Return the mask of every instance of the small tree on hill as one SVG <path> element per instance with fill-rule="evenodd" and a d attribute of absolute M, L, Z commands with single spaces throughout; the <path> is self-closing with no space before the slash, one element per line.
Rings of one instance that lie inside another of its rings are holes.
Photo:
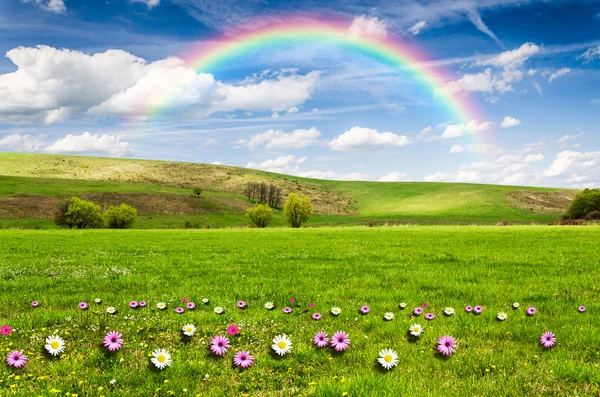
<path fill-rule="evenodd" d="M 254 207 L 247 210 L 246 214 L 250 221 L 253 225 L 259 228 L 265 228 L 270 223 L 272 215 L 272 209 L 267 205 L 259 204 Z"/>
<path fill-rule="evenodd" d="M 300 227 L 309 220 L 313 212 L 313 207 L 308 196 L 299 196 L 294 193 L 290 193 L 284 205 L 283 215 L 287 218 L 288 222 L 292 228 L 298 228 Z"/>
<path fill-rule="evenodd" d="M 194 187 L 193 192 L 194 196 L 195 195 L 199 198 L 203 190 L 201 189 L 203 188 L 198 187 Z"/>
<path fill-rule="evenodd" d="M 131 228 L 135 222 L 137 217 L 137 210 L 131 206 L 123 203 L 119 206 L 110 206 L 108 210 L 104 213 L 104 217 L 107 228 L 118 229 L 122 229 Z"/>
<path fill-rule="evenodd" d="M 568 210 L 568 215 L 573 219 L 583 219 L 587 214 L 591 212 L 600 210 L 600 189 L 586 189 L 577 195 L 572 202 Z"/>
<path fill-rule="evenodd" d="M 100 208 L 100 206 L 94 204 L 94 203 L 83 200 L 77 197 L 73 197 L 60 206 L 55 219 L 57 225 L 62 226 L 74 227 L 78 229 L 93 228 L 101 228 L 104 223 Z"/>

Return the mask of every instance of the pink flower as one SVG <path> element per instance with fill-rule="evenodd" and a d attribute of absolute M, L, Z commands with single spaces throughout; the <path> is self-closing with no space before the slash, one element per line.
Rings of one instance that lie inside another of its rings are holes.
<path fill-rule="evenodd" d="M 556 338 L 554 334 L 551 332 L 545 332 L 540 338 L 540 344 L 541 344 L 546 348 L 550 348 L 554 346 L 556 342 Z"/>
<path fill-rule="evenodd" d="M 436 318 L 436 316 L 432 313 L 428 313 L 425 315 L 425 319 L 430 321 Z"/>
<path fill-rule="evenodd" d="M 320 332 L 315 335 L 313 339 L 313 343 L 319 348 L 322 348 L 327 346 L 329 342 L 329 339 L 327 334 L 323 332 Z"/>
<path fill-rule="evenodd" d="M 28 357 L 23 355 L 23 353 L 24 352 L 15 350 L 10 352 L 7 356 L 6 361 L 8 366 L 11 366 L 15 368 L 20 368 L 26 365 L 27 361 L 28 361 Z"/>
<path fill-rule="evenodd" d="M 145 307 L 147 306 L 147 302 L 145 301 L 140 301 L 139 304 L 140 307 Z"/>
<path fill-rule="evenodd" d="M 530 307 L 526 310 L 526 314 L 529 316 L 534 316 L 537 311 L 535 307 Z"/>
<path fill-rule="evenodd" d="M 584 306 L 579 306 L 578 309 L 579 312 L 582 313 L 586 311 L 586 307 Z"/>
<path fill-rule="evenodd" d="M 234 336 L 238 334 L 239 332 L 239 328 L 234 324 L 233 324 L 227 328 L 227 333 L 232 336 Z"/>
<path fill-rule="evenodd" d="M 292 309 L 288 307 L 284 308 L 282 310 L 283 313 L 288 314 L 292 313 Z"/>
<path fill-rule="evenodd" d="M 440 337 L 437 342 L 438 343 L 437 350 L 443 355 L 448 356 L 452 355 L 455 351 L 455 349 L 457 346 L 455 338 L 449 335 L 445 335 L 441 337 Z"/>
<path fill-rule="evenodd" d="M 129 303 L 129 307 L 133 309 L 137 308 L 139 305 L 137 301 L 132 301 Z"/>
<path fill-rule="evenodd" d="M 78 305 L 81 310 L 85 310 L 88 309 L 88 304 L 85 302 L 80 302 L 82 303 L 78 303 L 80 304 Z"/>
<path fill-rule="evenodd" d="M 309 304 L 309 308 L 314 308 L 315 307 L 315 303 L 310 302 L 312 303 Z"/>
<path fill-rule="evenodd" d="M 467 306 L 466 305 L 465 310 L 467 313 L 471 313 L 473 311 L 473 307 L 471 306 Z"/>
<path fill-rule="evenodd" d="M 175 313 L 180 314 L 184 313 L 185 310 L 183 308 L 179 307 L 177 308 L 175 308 L 174 311 Z"/>
<path fill-rule="evenodd" d="M 247 307 L 247 303 L 244 301 L 238 301 L 237 303 L 237 307 L 241 309 L 245 309 Z"/>
<path fill-rule="evenodd" d="M 295 299 L 293 298 L 292 298 L 288 301 L 291 303 L 295 303 Z"/>
<path fill-rule="evenodd" d="M 369 306 L 365 305 L 360 308 L 360 313 L 363 314 L 367 314 L 371 311 L 370 310 Z"/>
<path fill-rule="evenodd" d="M 209 348 L 215 355 L 220 356 L 225 354 L 230 346 L 230 344 L 229 340 L 225 337 L 219 335 L 214 337 L 213 337 L 210 342 L 210 346 Z"/>
<path fill-rule="evenodd" d="M 194 302 L 188 302 L 187 301 L 186 306 L 189 310 L 193 310 L 197 307 L 196 306 Z"/>
<path fill-rule="evenodd" d="M 0 333 L 5 336 L 10 335 L 12 332 L 12 328 L 8 325 L 3 325 L 0 329 Z"/>
<path fill-rule="evenodd" d="M 423 313 L 423 309 L 420 307 L 416 307 L 415 309 L 414 307 L 413 313 L 414 315 L 419 316 Z"/>
<path fill-rule="evenodd" d="M 181 301 L 183 303 L 187 303 L 188 301 L 188 299 L 186 298 L 182 298 Z"/>
<path fill-rule="evenodd" d="M 105 335 L 103 339 L 103 345 L 108 348 L 109 351 L 114 352 L 112 351 L 117 351 L 121 349 L 123 345 L 123 335 L 119 333 L 116 331 L 112 331 Z"/>
<path fill-rule="evenodd" d="M 474 307 L 474 313 L 477 314 L 481 314 L 484 310 L 485 309 L 481 306 L 479 305 Z"/>
<path fill-rule="evenodd" d="M 233 362 L 235 366 L 241 367 L 245 369 L 248 368 L 253 365 L 255 358 L 249 354 L 251 353 L 247 351 L 240 351 L 234 355 Z"/>
<path fill-rule="evenodd" d="M 319 313 L 315 313 L 311 316 L 313 320 L 317 320 L 317 321 L 321 319 L 322 317 L 323 316 Z"/>
<path fill-rule="evenodd" d="M 421 305 L 424 309 L 425 308 L 429 306 L 428 303 L 427 304 L 426 302 Z"/>
<path fill-rule="evenodd" d="M 31 303 L 32 307 L 37 307 L 39 306 L 39 302 L 38 301 L 34 301 Z"/>
<path fill-rule="evenodd" d="M 332 336 L 331 341 L 331 347 L 333 347 L 336 351 L 340 352 L 341 351 L 345 351 L 349 346 L 351 341 L 348 338 L 348 334 L 342 331 L 338 331 Z"/>

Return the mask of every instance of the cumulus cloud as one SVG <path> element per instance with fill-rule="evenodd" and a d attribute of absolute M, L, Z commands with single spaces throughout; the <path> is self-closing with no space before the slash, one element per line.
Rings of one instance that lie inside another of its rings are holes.
<path fill-rule="evenodd" d="M 397 182 L 406 181 L 408 177 L 408 173 L 397 172 L 393 172 L 379 178 L 378 181 L 383 182 Z"/>
<path fill-rule="evenodd" d="M 523 160 L 525 163 L 540 162 L 544 160 L 545 158 L 545 156 L 543 154 L 539 153 L 537 154 L 533 154 L 529 155 Z"/>
<path fill-rule="evenodd" d="M 501 151 L 497 146 L 490 144 L 476 143 L 478 144 L 461 144 L 453 145 L 450 150 L 450 153 L 462 153 L 466 152 L 477 153 L 500 153 Z"/>
<path fill-rule="evenodd" d="M 19 47 L 8 51 L 7 56 L 17 67 L 16 71 L 0 75 L 0 121 L 16 123 L 42 122 L 48 124 L 64 121 L 75 116 L 85 114 L 95 116 L 139 116 L 150 109 L 165 107 L 167 113 L 190 114 L 205 116 L 217 112 L 229 112 L 237 110 L 278 112 L 286 111 L 310 99 L 318 84 L 319 72 L 312 72 L 302 76 L 291 70 L 270 73 L 238 85 L 225 84 L 215 80 L 211 74 L 197 73 L 178 58 L 171 58 L 150 62 L 121 50 L 113 50 L 92 54 L 44 46 L 31 47 Z"/>
<path fill-rule="evenodd" d="M 33 136 L 28 134 L 22 135 L 15 133 L 4 137 L 0 139 L 0 149 L 7 151 L 24 152 L 33 152 L 41 150 L 44 146 L 44 143 L 40 137 Z"/>
<path fill-rule="evenodd" d="M 130 2 L 137 3 L 142 3 L 146 4 L 148 8 L 152 8 L 160 4 L 160 0 L 129 0 Z"/>
<path fill-rule="evenodd" d="M 419 35 L 424 29 L 427 24 L 427 22 L 425 21 L 419 21 L 409 28 L 409 32 L 414 35 Z"/>
<path fill-rule="evenodd" d="M 509 128 L 517 126 L 521 124 L 521 121 L 518 119 L 514 118 L 510 116 L 505 116 L 501 123 L 501 127 L 504 128 Z"/>
<path fill-rule="evenodd" d="M 544 175 L 550 177 L 558 177 L 563 176 L 566 174 L 572 174 L 576 173 L 580 175 L 594 177 L 600 180 L 600 176 L 597 172 L 600 166 L 600 151 L 592 152 L 563 151 L 558 153 L 549 168 L 545 171 Z"/>
<path fill-rule="evenodd" d="M 352 23 L 348 29 L 351 37 L 372 37 L 376 38 L 383 39 L 387 37 L 387 26 L 386 22 L 376 17 L 368 17 L 364 15 L 360 15 L 355 17 Z"/>
<path fill-rule="evenodd" d="M 551 82 L 556 79 L 567 74 L 571 72 L 571 69 L 565 67 L 560 69 L 555 72 L 551 73 L 549 78 L 548 81 Z"/>
<path fill-rule="evenodd" d="M 356 126 L 338 136 L 329 142 L 330 149 L 337 151 L 356 151 L 381 149 L 387 147 L 401 147 L 407 145 L 409 142 L 407 137 L 403 135 L 398 135 L 391 132 L 380 132 L 376 129 L 365 128 Z"/>
<path fill-rule="evenodd" d="M 44 10 L 58 14 L 64 14 L 67 10 L 63 0 L 21 0 L 22 2 L 27 3 L 32 3 Z"/>
<path fill-rule="evenodd" d="M 317 143 L 321 133 L 317 128 L 313 127 L 309 129 L 298 129 L 286 134 L 283 130 L 275 130 L 271 129 L 260 134 L 254 135 L 248 140 L 243 139 L 236 142 L 237 145 L 243 146 L 247 147 L 251 151 L 263 145 L 267 148 L 275 149 L 292 148 L 300 149 Z"/>
<path fill-rule="evenodd" d="M 515 69 L 521 67 L 528 59 L 536 54 L 540 51 L 540 47 L 533 43 L 528 42 L 515 49 L 503 52 L 496 56 L 482 60 L 478 60 L 475 64 L 479 66 L 493 66 L 505 69 Z"/>
<path fill-rule="evenodd" d="M 475 120 L 471 120 L 471 121 L 465 124 L 461 124 L 451 125 L 446 126 L 441 138 L 446 139 L 454 138 L 462 136 L 466 134 L 486 131 L 492 127 L 494 123 L 489 121 L 485 122 L 479 123 Z"/>
<path fill-rule="evenodd" d="M 293 155 L 288 155 L 286 156 L 280 156 L 275 159 L 266 160 L 260 163 L 253 162 L 249 162 L 246 166 L 246 168 L 250 168 L 263 170 L 271 172 L 290 174 L 293 174 L 299 170 L 298 166 L 306 161 L 307 157 L 301 157 L 299 158 Z"/>
<path fill-rule="evenodd" d="M 51 145 L 45 148 L 44 151 L 52 153 L 84 153 L 88 154 L 93 153 L 104 154 L 113 157 L 123 157 L 132 155 L 133 151 L 128 142 L 122 140 L 122 136 L 103 134 L 104 135 L 95 134 L 91 134 L 87 131 L 80 135 L 74 135 L 68 134 L 63 138 L 58 140 Z"/>
<path fill-rule="evenodd" d="M 590 48 L 585 52 L 576 58 L 579 60 L 583 59 L 586 64 L 591 62 L 595 60 L 596 59 L 600 59 L 600 46 L 596 46 L 598 47 L 594 47 Z"/>

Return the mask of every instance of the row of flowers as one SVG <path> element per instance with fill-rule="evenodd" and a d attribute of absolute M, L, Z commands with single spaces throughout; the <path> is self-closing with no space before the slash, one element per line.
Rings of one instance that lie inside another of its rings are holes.
<path fill-rule="evenodd" d="M 321 331 L 314 335 L 312 342 L 315 347 L 320 349 L 329 347 L 338 352 L 345 352 L 351 346 L 351 340 L 347 332 L 339 330 L 330 337 L 326 332 Z M 291 353 L 293 345 L 291 338 L 284 333 L 273 337 L 271 348 L 276 355 L 283 356 Z M 109 352 L 117 352 L 124 346 L 124 337 L 119 331 L 110 331 L 103 337 L 102 344 Z M 51 335 L 45 339 L 44 349 L 52 356 L 59 356 L 65 352 L 66 346 L 64 339 L 57 335 Z M 231 342 L 226 336 L 216 335 L 210 340 L 209 349 L 215 356 L 225 356 L 231 347 Z M 152 352 L 150 362 L 161 371 L 172 364 L 172 356 L 167 349 L 158 348 Z M 450 335 L 443 335 L 437 340 L 436 349 L 442 355 L 447 357 L 455 353 L 458 346 L 455 338 Z M 390 369 L 398 364 L 398 354 L 393 350 L 388 348 L 380 351 L 378 361 L 384 369 Z M 8 367 L 21 368 L 27 364 L 29 358 L 19 350 L 13 350 L 8 353 L 6 360 Z M 240 350 L 233 357 L 233 364 L 244 369 L 251 367 L 254 363 L 255 357 L 248 351 Z M 545 332 L 540 338 L 540 344 L 546 348 L 552 348 L 556 343 L 556 336 L 551 332 Z M 196 332 L 195 324 L 185 324 L 180 331 L 186 338 L 192 338 Z M 413 337 L 418 338 L 422 335 L 424 327 L 419 324 L 412 324 L 407 331 Z M 239 328 L 235 325 L 230 325 L 226 331 L 231 337 L 239 334 Z"/>

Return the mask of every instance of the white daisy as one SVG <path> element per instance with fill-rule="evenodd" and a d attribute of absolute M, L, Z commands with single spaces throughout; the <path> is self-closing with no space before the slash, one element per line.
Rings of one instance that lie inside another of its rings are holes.
<path fill-rule="evenodd" d="M 384 349 L 379 352 L 379 356 L 378 361 L 384 368 L 388 370 L 397 365 L 398 363 L 398 356 L 396 352 L 391 349 Z"/>
<path fill-rule="evenodd" d="M 202 301 L 203 304 L 207 304 L 209 303 L 209 299 L 207 298 L 203 298 Z"/>
<path fill-rule="evenodd" d="M 395 316 L 394 315 L 392 312 L 386 312 L 383 317 L 384 317 L 385 320 L 389 321 L 393 320 Z"/>
<path fill-rule="evenodd" d="M 519 309 L 520 305 L 518 302 L 514 302 L 516 303 L 513 303 L 513 308 L 517 309 L 518 307 Z"/>
<path fill-rule="evenodd" d="M 99 298 L 95 298 L 94 301 L 96 304 L 99 304 L 103 301 Z"/>
<path fill-rule="evenodd" d="M 407 304 L 404 302 L 403 302 L 399 304 L 399 308 L 402 309 L 406 308 Z"/>
<path fill-rule="evenodd" d="M 156 305 L 158 309 L 162 310 L 166 309 L 167 305 L 165 302 L 158 302 L 160 303 L 156 303 L 158 304 Z"/>
<path fill-rule="evenodd" d="M 414 324 L 410 326 L 409 329 L 411 335 L 419 337 L 422 333 L 423 331 L 423 327 L 419 324 Z"/>
<path fill-rule="evenodd" d="M 278 335 L 274 337 L 272 341 L 273 343 L 271 347 L 278 355 L 283 356 L 288 353 L 292 351 L 292 343 L 290 339 L 287 335 L 283 334 L 284 335 Z"/>
<path fill-rule="evenodd" d="M 214 308 L 214 313 L 218 314 L 222 314 L 224 311 L 223 307 L 222 307 L 219 306 Z"/>
<path fill-rule="evenodd" d="M 271 302 L 266 302 L 264 305 L 265 309 L 270 310 L 272 310 L 274 308 L 274 304 Z"/>
<path fill-rule="evenodd" d="M 115 314 L 117 311 L 115 307 L 110 306 L 106 308 L 106 312 L 109 314 Z"/>
<path fill-rule="evenodd" d="M 187 324 L 183 326 L 182 330 L 184 335 L 190 337 L 194 335 L 196 331 L 196 327 L 192 324 Z"/>
<path fill-rule="evenodd" d="M 170 353 L 167 350 L 163 349 L 157 349 L 153 351 L 151 361 L 157 368 L 161 370 L 171 365 L 172 362 Z"/>
<path fill-rule="evenodd" d="M 52 336 L 46 338 L 46 343 L 45 348 L 48 353 L 54 356 L 64 353 L 65 348 L 65 344 L 63 339 L 56 335 L 52 335 Z"/>
<path fill-rule="evenodd" d="M 497 318 L 502 321 L 506 320 L 508 317 L 506 313 L 504 312 L 500 312 L 497 314 Z"/>
<path fill-rule="evenodd" d="M 455 312 L 454 308 L 450 307 L 446 307 L 444 310 L 444 313 L 448 316 L 454 315 L 455 313 Z"/>
<path fill-rule="evenodd" d="M 338 316 L 340 313 L 341 315 L 342 310 L 338 307 L 332 307 L 331 312 L 333 315 Z"/>

